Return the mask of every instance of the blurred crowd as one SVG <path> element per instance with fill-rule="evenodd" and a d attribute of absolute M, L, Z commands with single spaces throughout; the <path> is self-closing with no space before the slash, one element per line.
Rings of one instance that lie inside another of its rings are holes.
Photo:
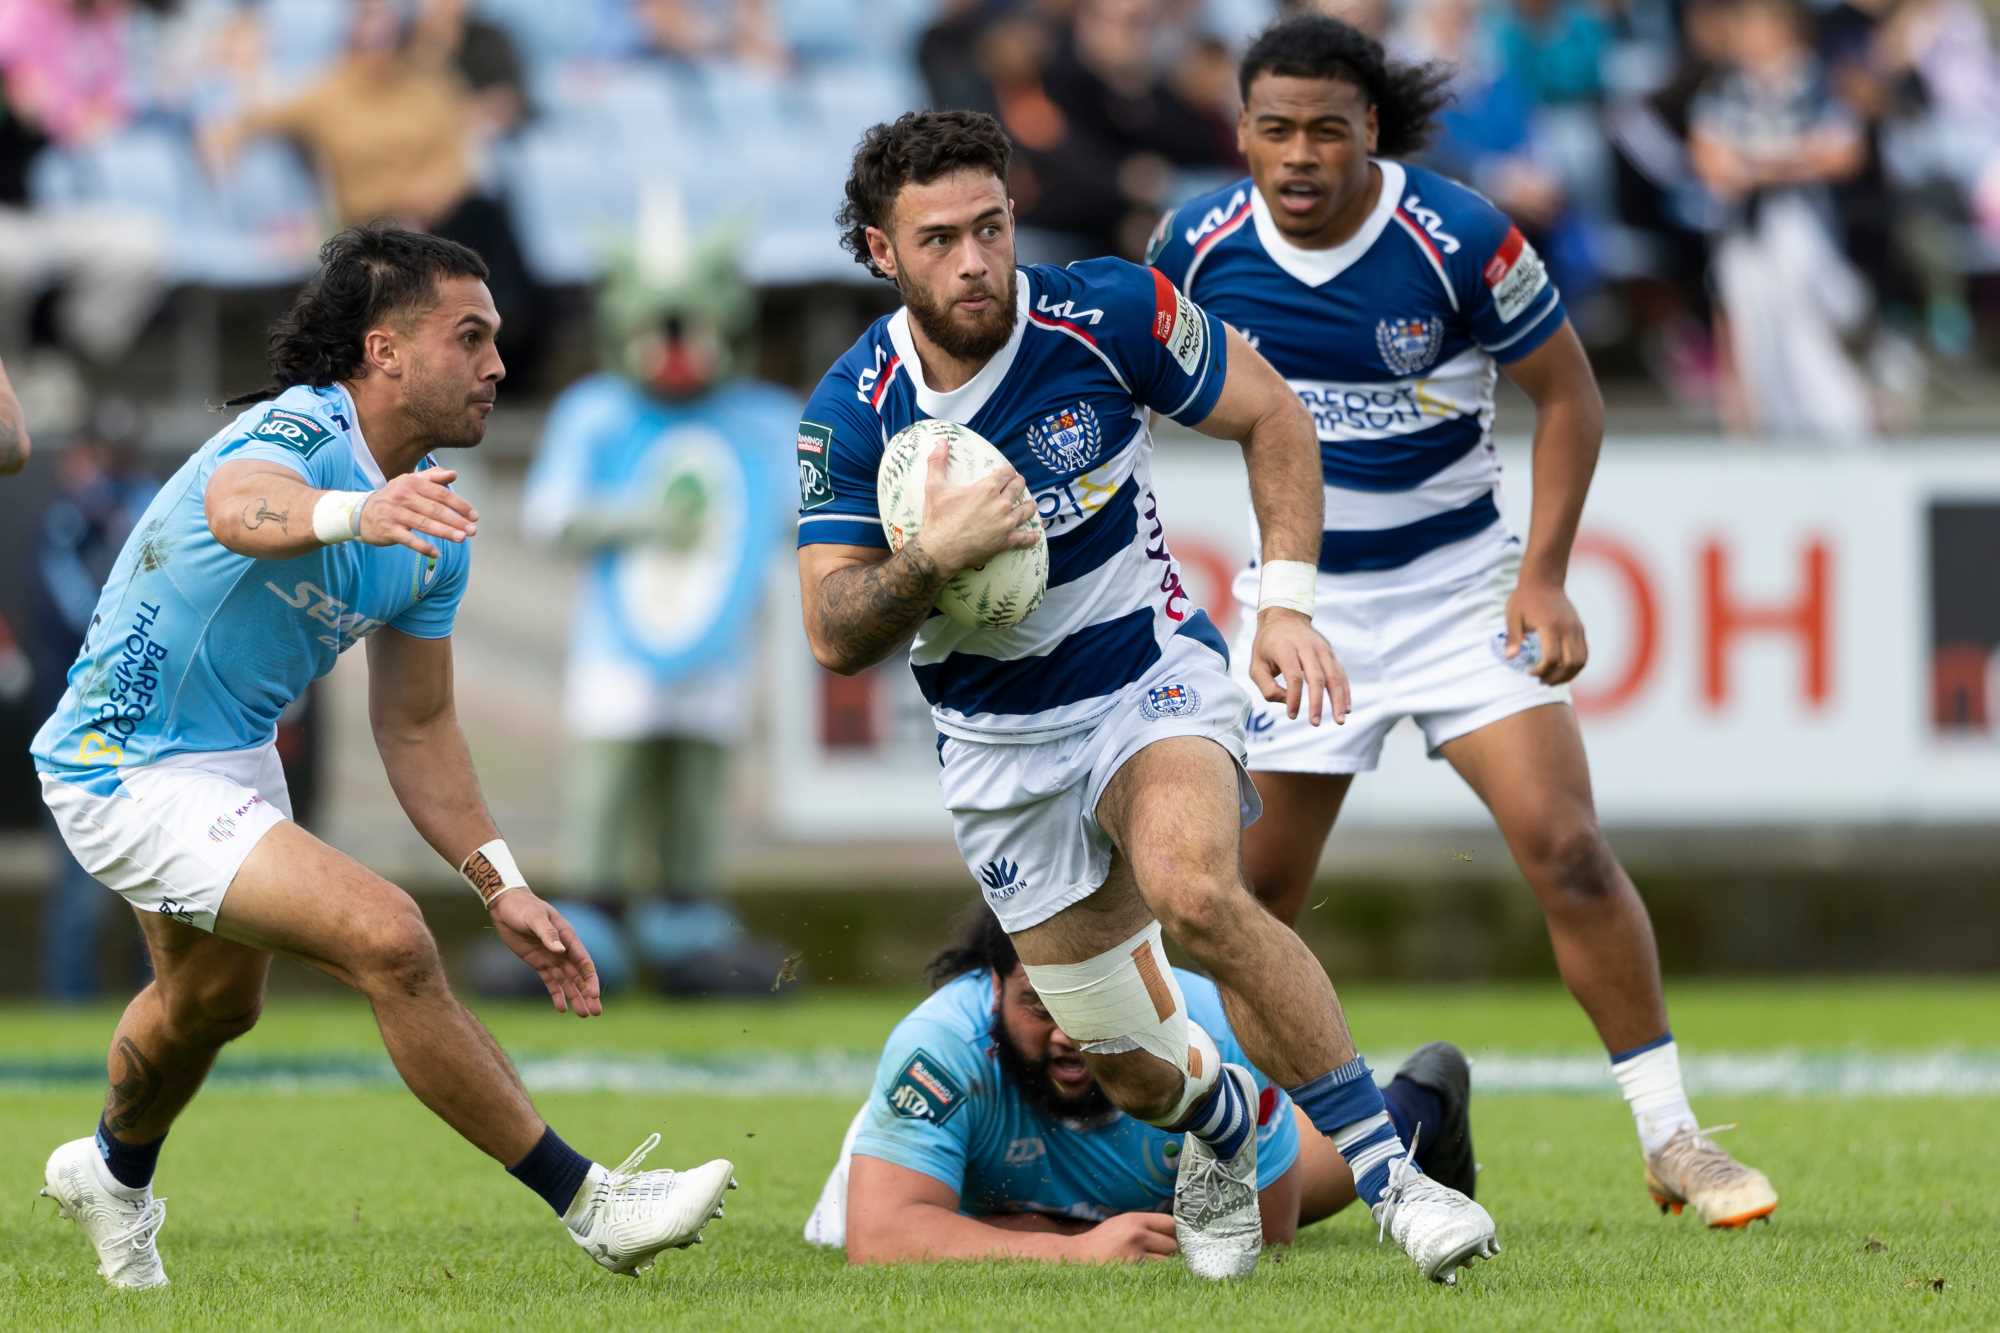
<path fill-rule="evenodd" d="M 321 234 L 352 220 L 390 215 L 473 244 L 490 262 L 516 371 L 537 368 L 548 291 L 592 283 L 651 192 L 675 192 L 696 224 L 728 221 L 751 238 L 743 262 L 759 286 L 867 281 L 834 247 L 828 225 L 850 146 L 864 125 L 920 104 L 982 107 L 1000 116 L 1021 151 L 1015 182 L 1026 259 L 1138 253 L 1165 205 L 1237 172 L 1235 56 L 1253 33 L 1301 0 L 434 0 L 5 0 L 0 28 L 0 352 L 38 344 L 101 367 L 117 363 L 172 287 L 282 286 L 302 273 Z M 1428 161 L 1486 192 L 1533 234 L 1589 342 L 1630 350 L 1675 397 L 1741 430 L 1853 439 L 1910 424 L 1929 368 L 1968 361 L 1995 329 L 1990 295 L 2000 256 L 2000 3 L 1984 0 L 1317 0 L 1407 59 L 1449 63 L 1456 95 Z"/>

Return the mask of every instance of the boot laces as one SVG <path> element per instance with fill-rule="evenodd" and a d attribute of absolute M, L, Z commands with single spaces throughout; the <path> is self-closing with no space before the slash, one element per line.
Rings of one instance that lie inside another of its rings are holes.
<path fill-rule="evenodd" d="M 1415 1155 L 1423 1124 L 1419 1121 L 1413 1129 L 1411 1141 L 1406 1154 L 1391 1165 L 1389 1185 L 1382 1195 L 1382 1202 L 1387 1205 L 1381 1212 L 1378 1229 L 1378 1244 L 1382 1243 L 1388 1226 L 1403 1200 L 1409 1183 L 1414 1179 L 1423 1179 L 1422 1173 L 1415 1167 Z"/>

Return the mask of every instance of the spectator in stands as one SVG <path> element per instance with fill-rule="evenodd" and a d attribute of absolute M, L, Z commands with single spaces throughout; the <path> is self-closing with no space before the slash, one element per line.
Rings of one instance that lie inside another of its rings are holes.
<path fill-rule="evenodd" d="M 1852 177 L 1862 165 L 1864 148 L 1854 118 L 1835 98 L 1812 47 L 1806 16 L 1792 0 L 1739 0 L 1732 23 L 1728 67 L 1703 90 L 1692 108 L 1691 162 L 1711 193 L 1730 209 L 1731 218 L 1716 250 L 1714 267 L 1728 366 L 1723 403 L 1728 423 L 1740 430 L 1855 441 L 1872 434 L 1874 415 L 1870 387 L 1842 341 L 1859 330 L 1871 310 L 1869 292 L 1839 251 L 1832 229 L 1830 184 Z"/>
<path fill-rule="evenodd" d="M 522 57 L 506 29 L 469 12 L 468 0 L 422 0 L 415 31 L 416 42 L 444 61 L 457 74 L 470 97 L 475 140 L 481 144 L 510 137 L 532 117 Z"/>
<path fill-rule="evenodd" d="M 567 672 L 565 717 L 573 743 L 566 769 L 563 881 L 596 912 L 563 910 L 601 961 L 606 933 L 657 986 L 678 993 L 721 990 L 766 994 L 784 951 L 748 939 L 716 896 L 720 889 L 730 761 L 753 712 L 761 605 L 770 565 L 794 514 L 793 451 L 799 405 L 790 394 L 750 378 L 741 367 L 756 302 L 737 265 L 734 241 L 721 232 L 689 244 L 675 207 L 659 197 L 644 211 L 639 249 L 616 265 L 597 294 L 606 368 L 570 387 L 555 403 L 523 494 L 523 525 L 529 536 L 557 545 L 583 559 Z"/>
<path fill-rule="evenodd" d="M 1029 130 L 1016 157 L 1012 185 L 1024 226 L 1061 236 L 1049 257 L 1065 260 L 1100 254 L 1139 256 L 1171 193 L 1175 167 L 1233 167 L 1233 81 L 1214 77 L 1220 53 L 1211 42 L 1183 42 L 1170 65 L 1155 59 L 1161 8 L 1157 0 L 1079 0 L 1068 28 L 1038 39 L 1016 19 L 982 43 L 1006 128 Z"/>
<path fill-rule="evenodd" d="M 1608 107 L 1606 121 L 1615 158 L 1617 213 L 1646 245 L 1642 279 L 1629 285 L 1626 293 L 1643 338 L 1641 351 L 1658 381 L 1689 407 L 1713 407 L 1718 369 L 1714 344 L 1715 318 L 1708 283 L 1687 279 L 1709 271 L 1711 238 L 1723 219 L 1717 204 L 1693 170 L 1688 153 L 1691 109 L 1698 95 L 1724 71 L 1733 20 L 1733 0 L 1685 0 L 1679 7 L 1680 38 L 1674 64 L 1658 86 L 1618 98 Z"/>
<path fill-rule="evenodd" d="M 4 362 L 0 362 L 0 476 L 14 475 L 24 469 L 32 453 L 31 443 L 21 406 L 6 372 Z"/>
<path fill-rule="evenodd" d="M 0 6 L 0 310 L 26 315 L 43 292 L 59 290 L 55 332 L 67 349 L 102 367 L 118 360 L 142 330 L 164 291 L 165 245 L 161 221 L 125 210 L 89 206 L 31 207 L 29 180 L 35 161 L 53 145 L 64 151 L 86 151 L 127 123 L 134 103 L 125 50 L 127 15 L 124 4 L 86 0 L 9 0 Z M 21 338 L 26 329 L 0 321 L 0 342 Z"/>
<path fill-rule="evenodd" d="M 1493 28 L 1501 65 L 1512 77 L 1520 81 L 1536 104 L 1544 106 L 1595 102 L 1604 94 L 1603 69 L 1611 34 L 1610 24 L 1598 7 L 1587 0 L 1514 0 L 1494 7 Z"/>
<path fill-rule="evenodd" d="M 633 0 L 634 14 L 643 44 L 642 53 L 684 63 L 724 60 L 775 70 L 788 68 L 792 60 L 768 0 Z"/>
<path fill-rule="evenodd" d="M 200 146 L 213 171 L 222 172 L 248 137 L 281 133 L 301 143 L 315 159 L 328 190 L 337 226 L 385 218 L 466 244 L 480 254 L 491 270 L 487 282 L 503 320 L 500 345 L 511 375 L 530 378 L 538 361 L 544 297 L 528 270 L 506 208 L 479 190 L 474 171 L 478 107 L 449 62 L 453 54 L 421 42 L 418 27 L 393 0 L 355 0 L 346 49 L 336 63 L 312 85 L 284 100 L 251 108 L 205 128 Z"/>
<path fill-rule="evenodd" d="M 55 493 L 41 517 L 35 552 L 28 648 L 37 709 L 55 710 L 65 689 L 67 672 L 88 629 L 98 595 L 120 551 L 158 486 L 140 464 L 141 418 L 136 408 L 120 399 L 101 400 L 88 422 L 54 453 Z M 128 912 L 113 912 L 114 901 L 74 859 L 45 810 L 44 823 L 56 872 L 48 881 L 41 923 L 42 994 L 66 1002 L 88 999 L 101 993 L 100 947 L 106 924 L 115 916 L 128 939 L 133 974 L 144 977 L 144 948 Z"/>

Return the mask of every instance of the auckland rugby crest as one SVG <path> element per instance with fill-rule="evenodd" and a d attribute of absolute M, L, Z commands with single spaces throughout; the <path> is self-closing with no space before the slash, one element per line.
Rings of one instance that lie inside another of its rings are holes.
<path fill-rule="evenodd" d="M 1052 472 L 1059 474 L 1081 473 L 1097 463 L 1102 443 L 1102 431 L 1097 415 L 1089 403 L 1081 401 L 1053 413 L 1026 428 L 1027 441 L 1036 458 Z"/>
<path fill-rule="evenodd" d="M 1391 372 L 1401 375 L 1413 375 L 1431 366 L 1440 351 L 1444 330 L 1441 320 L 1418 318 L 1384 319 L 1377 324 L 1376 343 L 1384 363 Z"/>

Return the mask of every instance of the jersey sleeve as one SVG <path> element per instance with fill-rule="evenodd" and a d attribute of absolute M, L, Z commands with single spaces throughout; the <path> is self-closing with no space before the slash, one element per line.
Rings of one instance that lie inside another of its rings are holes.
<path fill-rule="evenodd" d="M 958 1192 L 962 1192 L 977 1112 L 966 1105 L 985 1084 L 982 1055 L 958 1033 L 934 1021 L 912 1017 L 894 1030 L 881 1057 L 863 1125 L 854 1142 L 854 1152 L 928 1175 Z"/>
<path fill-rule="evenodd" d="M 855 379 L 841 363 L 827 373 L 809 399 L 797 427 L 795 443 L 799 492 L 797 545 L 837 544 L 888 549 L 889 543 L 879 518 L 876 485 L 884 444 L 880 420 L 860 396 Z"/>
<path fill-rule="evenodd" d="M 1461 314 L 1474 341 L 1503 365 L 1519 360 L 1540 347 L 1567 319 L 1560 295 L 1543 260 L 1518 227 L 1483 198 L 1467 190 L 1462 215 L 1449 219 L 1460 241 L 1460 249 L 1446 257 L 1448 270 Z"/>
<path fill-rule="evenodd" d="M 266 404 L 238 421 L 215 455 L 217 463 L 247 459 L 276 463 L 297 473 L 308 484 L 320 489 L 349 489 L 348 452 L 338 433 L 309 414 Z"/>
<path fill-rule="evenodd" d="M 1229 1025 L 1214 983 L 1197 975 L 1176 970 L 1191 1018 L 1210 1034 L 1224 1062 L 1238 1064 L 1250 1071 L 1260 1091 L 1257 1161 L 1258 1189 L 1267 1188 L 1285 1174 L 1296 1161 L 1299 1149 L 1297 1129 L 1289 1097 L 1252 1063 Z"/>
<path fill-rule="evenodd" d="M 440 538 L 431 540 L 439 549 L 438 568 L 434 578 L 413 604 L 389 622 L 391 628 L 417 638 L 436 639 L 448 637 L 453 632 L 456 614 L 469 579 L 471 538 L 461 542 L 452 542 Z M 433 460 L 426 458 L 419 470 L 436 466 Z M 429 558 L 417 556 L 426 563 L 420 574 L 428 572 Z"/>
<path fill-rule="evenodd" d="M 1059 272 L 1079 290 L 1061 294 L 1073 309 L 1089 307 L 1079 315 L 1103 311 L 1100 325 L 1071 323 L 1077 332 L 1104 354 L 1123 379 L 1135 402 L 1191 427 L 1208 417 L 1221 393 L 1227 370 L 1225 326 L 1177 289 L 1162 270 L 1112 259 L 1081 262 Z"/>

